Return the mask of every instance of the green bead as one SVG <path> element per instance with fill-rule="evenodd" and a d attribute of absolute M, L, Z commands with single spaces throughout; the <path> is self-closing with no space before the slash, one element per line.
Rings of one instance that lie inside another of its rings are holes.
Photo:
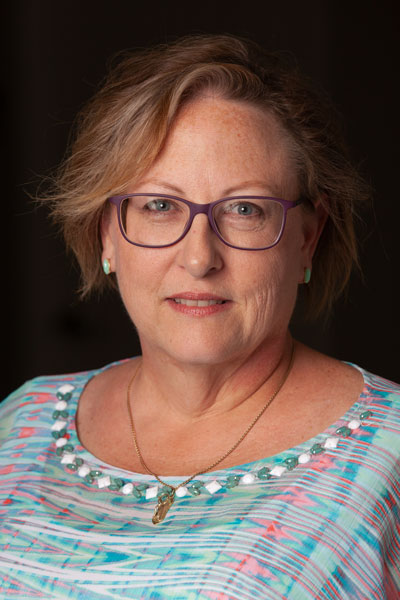
<path fill-rule="evenodd" d="M 268 467 L 262 467 L 257 473 L 257 477 L 262 480 L 266 480 L 270 478 L 270 469 L 266 468 Z"/>
<path fill-rule="evenodd" d="M 67 410 L 64 410 L 60 411 L 60 415 L 62 418 L 66 418 L 70 415 L 69 414 Z"/>
<path fill-rule="evenodd" d="M 64 448 L 62 447 L 58 447 L 56 450 L 56 454 L 59 456 L 61 456 L 63 454 L 64 450 Z"/>
<path fill-rule="evenodd" d="M 373 413 L 369 410 L 367 410 L 360 414 L 360 419 L 364 420 L 365 419 L 369 418 L 372 414 Z"/>
<path fill-rule="evenodd" d="M 230 481 L 226 481 L 225 486 L 225 487 L 229 489 L 237 486 L 237 483 Z"/>
<path fill-rule="evenodd" d="M 287 458 L 283 461 L 289 471 L 293 469 L 298 465 L 298 461 L 297 457 L 296 457 L 292 456 L 294 457 L 289 457 Z"/>
<path fill-rule="evenodd" d="M 200 489 L 203 485 L 203 483 L 204 482 L 196 480 L 198 481 L 193 481 L 191 484 L 191 486 L 197 489 Z"/>
<path fill-rule="evenodd" d="M 193 485 L 188 486 L 188 490 L 193 496 L 197 496 L 200 495 L 201 492 L 200 489 L 192 484 Z"/>
<path fill-rule="evenodd" d="M 72 393 L 70 392 L 65 393 L 57 392 L 56 395 L 57 399 L 62 400 L 69 401 L 71 398 L 72 397 Z"/>
<path fill-rule="evenodd" d="M 81 466 L 83 463 L 84 462 L 82 458 L 77 457 L 75 460 L 75 463 L 77 466 Z"/>
<path fill-rule="evenodd" d="M 114 484 L 117 488 L 118 489 L 122 488 L 125 483 L 122 479 L 118 478 L 115 478 L 113 481 L 113 486 Z"/>
<path fill-rule="evenodd" d="M 73 445 L 68 443 L 69 444 L 67 444 L 63 447 L 64 451 L 69 452 L 73 452 L 74 448 L 74 446 Z"/>
<path fill-rule="evenodd" d="M 346 437 L 351 434 L 352 430 L 346 426 L 341 426 L 343 427 L 339 427 L 336 431 L 336 434 L 339 435 Z"/>
<path fill-rule="evenodd" d="M 234 482 L 234 483 L 238 484 L 240 480 L 240 476 L 238 475 L 231 475 L 226 478 L 230 481 Z"/>
<path fill-rule="evenodd" d="M 52 434 L 53 438 L 57 439 L 63 436 L 60 435 L 60 432 L 57 431 L 53 431 Z"/>
<path fill-rule="evenodd" d="M 102 475 L 101 471 L 97 470 L 92 470 L 89 474 L 91 477 L 96 478 L 101 476 Z"/>
<path fill-rule="evenodd" d="M 227 481 L 225 485 L 225 487 L 230 488 L 236 487 L 239 483 L 240 479 L 240 476 L 236 475 L 230 475 L 229 477 L 228 475 Z"/>
<path fill-rule="evenodd" d="M 314 455 L 321 453 L 324 450 L 320 443 L 315 443 L 310 450 L 310 452 L 313 456 Z"/>
<path fill-rule="evenodd" d="M 149 484 L 143 483 L 136 485 L 137 490 L 141 492 L 146 490 L 149 486 Z"/>
<path fill-rule="evenodd" d="M 67 464 L 67 468 L 68 468 L 73 471 L 76 471 L 78 467 L 76 464 L 72 463 L 71 464 Z"/>
<path fill-rule="evenodd" d="M 52 417 L 55 421 L 56 420 L 58 419 L 60 415 L 60 411 L 56 410 L 54 412 L 53 410 Z"/>
<path fill-rule="evenodd" d="M 137 486 L 134 486 L 132 492 L 133 495 L 137 498 L 141 498 L 142 496 L 142 495 L 141 491 L 137 489 Z"/>
<path fill-rule="evenodd" d="M 113 484 L 110 484 L 108 487 L 109 490 L 114 491 L 118 491 L 120 489 L 117 485 Z"/>
<path fill-rule="evenodd" d="M 90 474 L 89 474 L 85 476 L 84 479 L 86 482 L 92 484 L 94 481 L 94 477 Z"/>

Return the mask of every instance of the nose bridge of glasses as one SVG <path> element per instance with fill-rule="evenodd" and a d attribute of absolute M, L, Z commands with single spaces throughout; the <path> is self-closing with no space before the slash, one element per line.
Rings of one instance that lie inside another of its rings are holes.
<path fill-rule="evenodd" d="M 205 214 L 210 216 L 211 214 L 212 203 L 200 204 L 190 202 L 190 213 L 192 220 L 196 215 L 201 214 Z"/>
<path fill-rule="evenodd" d="M 190 212 L 188 222 L 188 229 L 191 227 L 194 219 L 197 215 L 204 214 L 208 217 L 209 226 L 214 230 L 212 219 L 212 209 L 214 203 L 210 203 L 200 204 L 186 201 L 189 207 Z"/>

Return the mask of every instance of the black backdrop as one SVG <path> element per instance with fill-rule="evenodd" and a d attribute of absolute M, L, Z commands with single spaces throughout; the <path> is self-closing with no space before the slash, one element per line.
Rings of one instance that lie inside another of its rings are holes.
<path fill-rule="evenodd" d="M 79 279 L 76 267 L 49 222 L 44 208 L 37 208 L 29 198 L 41 177 L 57 164 L 65 152 L 69 129 L 77 110 L 93 92 L 105 72 L 108 57 L 122 49 L 159 43 L 186 33 L 231 33 L 250 37 L 270 49 L 285 50 L 296 56 L 304 72 L 312 76 L 329 92 L 343 114 L 353 157 L 375 189 L 375 211 L 365 214 L 361 233 L 364 280 L 354 276 L 347 299 L 338 304 L 328 327 L 295 323 L 294 333 L 305 342 L 338 358 L 352 361 L 389 378 L 399 380 L 398 307 L 399 212 L 396 120 L 398 103 L 395 97 L 399 72 L 395 3 L 371 1 L 342 3 L 334 0 L 239 2 L 158 2 L 70 0 L 16 0 L 3 4 L 2 59 L 3 110 L 5 147 L 1 228 L 2 332 L 3 359 L 2 396 L 31 376 L 92 368 L 138 352 L 136 334 L 117 297 L 111 294 L 81 303 L 75 294 Z"/>

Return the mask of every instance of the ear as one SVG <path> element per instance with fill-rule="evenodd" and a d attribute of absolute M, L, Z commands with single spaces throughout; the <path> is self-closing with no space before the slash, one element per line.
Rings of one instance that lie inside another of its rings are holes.
<path fill-rule="evenodd" d="M 115 216 L 113 213 L 113 207 L 106 207 L 103 213 L 101 220 L 100 232 L 102 243 L 102 261 L 108 259 L 111 267 L 111 271 L 115 271 L 116 267 L 116 255 L 115 232 Z"/>
<path fill-rule="evenodd" d="M 298 281 L 303 284 L 304 278 L 304 271 L 305 267 L 312 268 L 312 260 L 319 240 L 327 220 L 328 214 L 320 199 L 318 200 L 310 211 L 306 209 L 303 215 L 303 244 L 301 250 L 303 263 L 301 266 L 301 273 Z"/>

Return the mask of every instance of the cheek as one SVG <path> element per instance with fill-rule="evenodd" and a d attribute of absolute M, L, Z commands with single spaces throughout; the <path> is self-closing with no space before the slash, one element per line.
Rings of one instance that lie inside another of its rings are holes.
<path fill-rule="evenodd" d="M 249 264 L 241 271 L 249 275 L 247 283 L 248 290 L 247 297 L 247 302 L 249 310 L 248 314 L 258 321 L 263 321 L 273 319 L 280 322 L 289 320 L 297 297 L 298 278 L 296 262 L 288 252 L 282 252 L 278 246 L 276 250 L 270 249 L 266 257 L 261 257 L 254 262 L 251 269 Z"/>
<path fill-rule="evenodd" d="M 142 248 L 127 244 L 126 246 L 119 247 L 116 259 L 116 272 L 119 291 L 124 305 L 131 319 L 138 328 L 142 322 L 154 323 L 157 318 L 163 296 L 168 288 L 166 284 L 171 270 L 171 262 L 173 262 L 173 254 L 166 249 L 156 249 Z"/>
<path fill-rule="evenodd" d="M 144 250 L 131 245 L 129 248 L 120 248 L 117 254 L 116 261 L 116 273 L 119 290 L 123 301 L 130 315 L 133 316 L 131 313 L 149 298 L 158 280 L 157 276 L 158 270 L 156 261 L 149 263 L 149 254 L 144 254 Z"/>
<path fill-rule="evenodd" d="M 262 253 L 254 260 L 242 269 L 242 273 L 248 273 L 250 277 L 249 282 L 251 287 L 255 289 L 265 289 L 272 293 L 279 295 L 286 289 L 291 288 L 296 281 L 297 271 L 297 263 L 293 252 L 290 252 L 290 248 L 285 248 L 283 244 Z"/>

